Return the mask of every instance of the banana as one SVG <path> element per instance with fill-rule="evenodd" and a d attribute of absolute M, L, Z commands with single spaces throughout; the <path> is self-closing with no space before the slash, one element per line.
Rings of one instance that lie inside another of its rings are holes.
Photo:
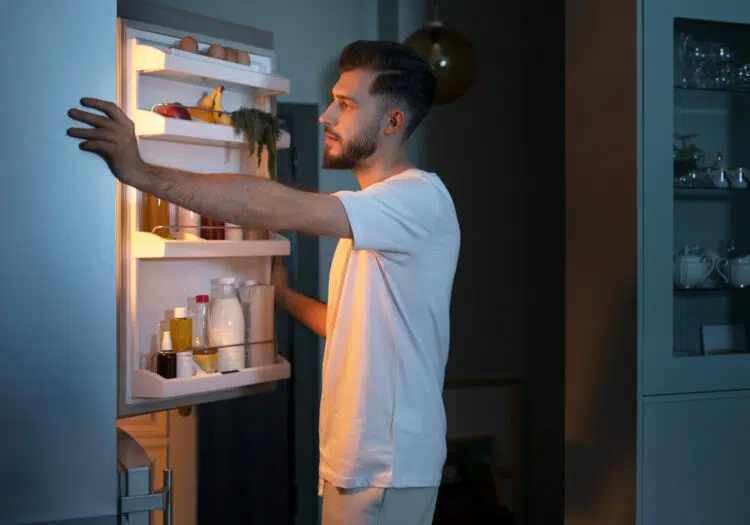
<path fill-rule="evenodd" d="M 214 116 L 214 122 L 218 124 L 228 125 L 232 126 L 232 122 L 230 114 L 224 111 L 222 104 L 222 98 L 223 88 L 217 95 L 215 99 L 215 103 L 214 108 L 215 112 L 211 114 Z"/>
<path fill-rule="evenodd" d="M 219 86 L 210 93 L 204 95 L 196 106 L 205 109 L 187 109 L 192 118 L 195 119 L 210 123 L 216 123 L 215 113 L 211 111 L 216 109 L 216 101 L 218 96 L 220 98 L 224 88 L 223 86 Z"/>

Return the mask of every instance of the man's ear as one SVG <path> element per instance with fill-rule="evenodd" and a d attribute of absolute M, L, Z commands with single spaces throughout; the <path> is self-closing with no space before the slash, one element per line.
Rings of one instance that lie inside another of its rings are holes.
<path fill-rule="evenodd" d="M 388 135 L 399 132 L 404 128 L 406 119 L 404 114 L 401 110 L 395 109 L 390 112 L 387 123 L 386 122 L 385 134 Z"/>

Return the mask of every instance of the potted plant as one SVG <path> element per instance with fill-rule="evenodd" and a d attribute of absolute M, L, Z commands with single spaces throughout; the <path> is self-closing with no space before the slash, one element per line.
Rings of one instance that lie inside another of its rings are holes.
<path fill-rule="evenodd" d="M 692 142 L 699 134 L 679 134 L 675 133 L 674 138 L 676 142 L 673 146 L 674 176 L 676 178 L 686 175 L 692 170 L 697 170 L 699 160 L 702 160 L 705 153 Z"/>

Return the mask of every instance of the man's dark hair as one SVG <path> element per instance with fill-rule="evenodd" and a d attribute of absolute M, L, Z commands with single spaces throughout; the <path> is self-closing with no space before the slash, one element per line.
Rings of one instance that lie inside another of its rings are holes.
<path fill-rule="evenodd" d="M 358 69 L 374 71 L 377 75 L 370 87 L 370 94 L 384 98 L 387 103 L 404 105 L 407 119 L 404 138 L 408 138 L 428 112 L 434 102 L 436 90 L 436 79 L 428 63 L 415 51 L 406 45 L 390 41 L 369 41 L 359 40 L 347 45 L 340 55 L 339 68 L 342 73 Z"/>

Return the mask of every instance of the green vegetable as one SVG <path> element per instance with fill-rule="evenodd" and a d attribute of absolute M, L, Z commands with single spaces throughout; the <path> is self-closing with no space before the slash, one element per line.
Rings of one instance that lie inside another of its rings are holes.
<path fill-rule="evenodd" d="M 258 168 L 261 163 L 261 156 L 264 146 L 268 151 L 269 174 L 272 179 L 276 180 L 276 145 L 281 136 L 280 121 L 275 115 L 253 108 L 242 107 L 237 110 L 229 113 L 236 134 L 244 134 L 249 146 L 251 155 L 255 153 L 257 144 Z"/>

